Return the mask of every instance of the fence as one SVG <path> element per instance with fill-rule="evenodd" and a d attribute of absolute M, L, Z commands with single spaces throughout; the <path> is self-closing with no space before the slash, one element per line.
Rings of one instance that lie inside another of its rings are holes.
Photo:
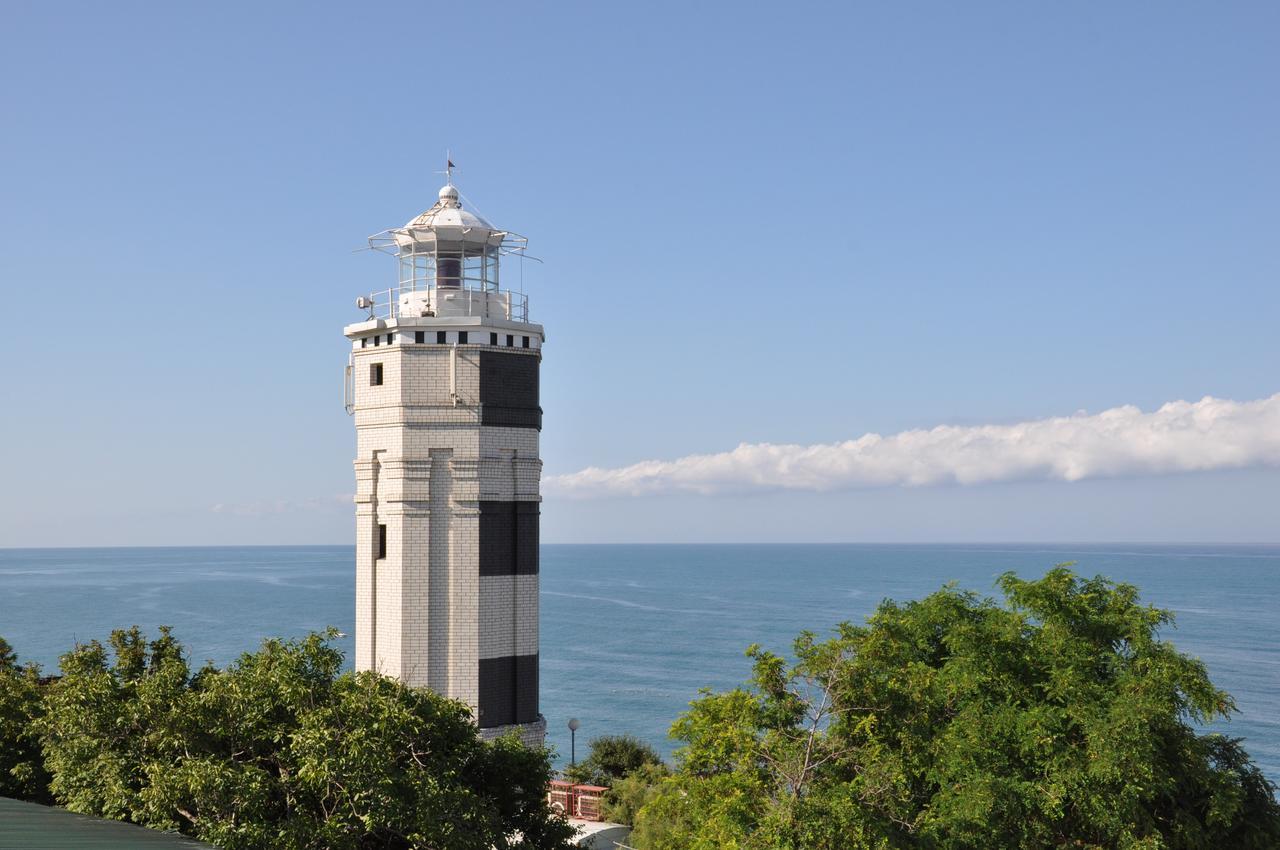
<path fill-rule="evenodd" d="M 603 786 L 587 785 L 576 785 L 572 783 L 558 780 L 552 780 L 548 792 L 548 802 L 552 808 L 568 816 L 590 821 L 603 821 L 603 797 L 609 788 Z"/>

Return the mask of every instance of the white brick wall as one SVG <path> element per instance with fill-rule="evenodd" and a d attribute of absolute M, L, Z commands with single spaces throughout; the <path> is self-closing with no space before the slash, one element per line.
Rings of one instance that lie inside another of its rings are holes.
<path fill-rule="evenodd" d="M 515 655 L 529 655 L 538 653 L 538 575 L 513 575 L 509 576 L 485 576 L 480 578 L 480 596 L 482 603 L 479 610 L 479 658 L 498 658 Z"/>
<path fill-rule="evenodd" d="M 536 722 L 527 724 L 497 727 L 481 730 L 481 737 L 487 741 L 496 739 L 513 731 L 517 734 L 525 745 L 531 747 L 541 747 L 545 739 L 546 725 L 545 717 L 540 715 Z"/>
<path fill-rule="evenodd" d="M 356 481 L 356 668 L 375 670 L 468 703 L 477 714 L 479 659 L 538 653 L 538 576 L 479 577 L 479 500 L 538 500 L 541 465 L 537 430 L 479 425 L 479 348 L 418 345 L 410 342 L 361 348 L 357 339 L 353 355 L 353 402 L 357 432 Z M 544 721 L 518 728 L 527 742 L 540 745 L 546 725 Z M 376 560 L 377 525 L 387 525 L 387 557 Z M 369 385 L 370 364 L 382 363 L 382 385 Z M 436 329 L 426 325 L 427 343 L 434 342 Z M 500 733 L 485 729 L 486 739 Z M 450 396 L 451 380 L 458 402 Z"/>

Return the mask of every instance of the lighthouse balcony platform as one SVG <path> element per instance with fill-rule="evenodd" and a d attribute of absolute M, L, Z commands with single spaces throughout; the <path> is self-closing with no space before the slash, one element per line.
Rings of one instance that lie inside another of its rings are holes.
<path fill-rule="evenodd" d="M 414 288 L 396 287 L 357 298 L 357 306 L 369 311 L 369 319 L 391 320 L 421 318 L 474 317 L 529 324 L 528 297 L 525 293 L 486 286 L 462 286 L 432 285 L 425 287 Z"/>

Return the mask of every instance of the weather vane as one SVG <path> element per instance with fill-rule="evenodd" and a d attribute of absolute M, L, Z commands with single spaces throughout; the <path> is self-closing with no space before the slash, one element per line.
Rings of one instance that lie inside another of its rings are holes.
<path fill-rule="evenodd" d="M 446 168 L 442 171 L 436 173 L 445 175 L 447 180 L 447 185 L 452 186 L 452 170 L 456 167 L 451 160 L 451 155 L 448 149 L 446 151 Z"/>

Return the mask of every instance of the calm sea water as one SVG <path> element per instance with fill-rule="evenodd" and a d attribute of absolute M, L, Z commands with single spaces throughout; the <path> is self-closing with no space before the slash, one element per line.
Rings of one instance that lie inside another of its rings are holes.
<path fill-rule="evenodd" d="M 1136 583 L 1147 601 L 1177 612 L 1177 628 L 1168 634 L 1182 650 L 1203 658 L 1215 683 L 1234 694 L 1242 712 L 1222 730 L 1245 739 L 1248 750 L 1274 781 L 1280 781 L 1280 546 L 1121 546 L 659 545 L 549 546 L 542 549 L 541 704 L 562 762 L 569 756 L 568 717 L 580 718 L 579 754 L 594 734 L 630 732 L 670 753 L 666 730 L 700 687 L 727 688 L 744 681 L 750 667 L 742 651 L 753 641 L 784 653 L 799 630 L 826 631 L 842 620 L 862 620 L 883 598 L 916 599 L 951 581 L 983 593 L 993 593 L 995 578 L 1008 569 L 1033 578 L 1058 562 L 1077 561 L 1077 571 Z M 207 658 L 223 664 L 268 636 L 296 636 L 331 625 L 353 634 L 353 551 L 349 546 L 0 550 L 0 632 L 23 658 L 54 669 L 58 656 L 77 640 L 103 638 L 115 626 L 172 624 L 197 664 Z M 350 658 L 352 638 L 340 642 Z"/>

